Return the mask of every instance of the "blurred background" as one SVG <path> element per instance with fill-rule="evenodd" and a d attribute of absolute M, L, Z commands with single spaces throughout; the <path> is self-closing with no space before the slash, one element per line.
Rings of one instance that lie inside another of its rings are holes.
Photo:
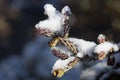
<path fill-rule="evenodd" d="M 110 40 L 112 40 L 117 43 L 120 42 L 120 0 L 73 0 L 75 1 L 69 0 L 0 0 L 0 80 L 59 80 L 61 79 L 57 79 L 51 75 L 51 69 L 56 59 L 51 53 L 47 44 L 49 40 L 48 38 L 41 36 L 37 35 L 35 28 L 35 24 L 42 20 L 46 19 L 47 17 L 48 16 L 44 15 L 44 10 L 43 8 L 44 4 L 48 3 L 53 4 L 54 8 L 55 6 L 60 12 L 63 7 L 63 6 L 68 5 L 71 9 L 73 14 L 72 17 L 70 35 L 68 36 L 72 37 L 81 38 L 86 40 L 95 41 L 96 43 L 98 34 L 102 33 L 106 35 Z M 80 66 L 79 66 L 67 73 L 62 79 L 67 80 L 71 80 L 76 79 L 74 80 L 79 80 L 80 70 Z"/>

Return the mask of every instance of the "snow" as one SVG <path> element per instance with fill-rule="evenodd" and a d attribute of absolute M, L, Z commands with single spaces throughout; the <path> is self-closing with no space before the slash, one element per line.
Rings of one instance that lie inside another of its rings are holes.
<path fill-rule="evenodd" d="M 49 18 L 52 18 L 58 15 L 55 14 L 57 14 L 57 10 L 56 9 L 53 5 L 49 4 L 48 4 L 44 5 L 45 12 L 43 13 L 47 15 L 48 15 Z"/>
<path fill-rule="evenodd" d="M 45 20 L 41 21 L 37 24 L 35 25 L 36 29 L 41 29 L 39 28 L 44 29 L 49 29 L 49 30 L 58 34 L 61 34 L 63 32 L 64 28 L 64 26 L 62 25 L 64 25 L 62 21 L 64 20 L 64 18 L 62 14 L 60 14 L 62 13 L 57 10 L 56 9 L 53 5 L 49 4 L 46 4 L 44 7 L 45 12 L 44 13 L 49 17 Z M 63 12 L 68 11 L 70 12 L 70 8 L 67 6 L 65 6 L 62 10 Z"/>
<path fill-rule="evenodd" d="M 68 38 L 69 40 L 75 44 L 78 49 L 79 52 L 78 52 L 76 56 L 83 58 L 84 58 L 84 54 L 85 55 L 93 56 L 93 54 L 91 53 L 96 52 L 105 51 L 107 53 L 112 47 L 114 51 L 117 51 L 118 49 L 117 45 L 113 43 L 109 42 L 102 43 L 98 45 L 95 45 L 97 44 L 91 41 L 86 41 L 82 39 L 72 38 Z M 83 69 L 80 75 L 80 79 L 87 80 L 96 80 L 99 75 L 101 75 L 101 73 L 105 73 L 104 74 L 112 69 L 112 66 L 108 66 L 107 64 L 107 60 L 106 62 L 107 59 L 103 59 L 105 60 L 100 60 L 93 62 L 90 67 L 89 62 L 87 62 L 88 67 L 85 70 Z M 52 72 L 53 71 L 57 69 L 66 69 L 64 68 L 68 66 L 67 65 L 70 61 L 74 59 L 76 57 L 71 57 L 65 60 L 60 60 L 62 59 L 57 60 L 53 67 L 53 68 Z M 69 50 L 62 48 L 61 48 L 58 46 L 55 47 L 58 48 L 64 52 L 66 52 Z M 118 55 L 120 54 L 115 54 L 115 58 L 117 62 L 119 61 L 119 57 Z M 70 54 L 70 52 L 69 52 L 65 54 Z M 82 67 L 86 67 L 85 65 Z M 95 51 L 94 50 L 95 48 Z"/>
<path fill-rule="evenodd" d="M 71 9 L 67 6 L 65 6 L 62 10 L 62 14 L 66 13 L 67 12 L 70 14 L 72 14 Z"/>
<path fill-rule="evenodd" d="M 83 58 L 85 54 L 86 55 L 93 56 L 94 48 L 96 47 L 96 43 L 94 42 L 86 41 L 82 39 L 74 38 L 66 38 L 69 40 L 74 43 L 78 50 L 77 57 Z M 55 46 L 54 48 L 60 50 L 64 53 L 69 55 L 69 56 L 74 53 L 71 52 L 71 51 L 62 46 L 63 47 L 59 46 Z"/>
<path fill-rule="evenodd" d="M 68 40 L 69 40 L 75 44 L 79 52 L 77 54 L 78 57 L 83 57 L 85 55 L 93 56 L 93 52 L 95 47 L 96 47 L 96 43 L 88 41 L 82 40 L 84 39 L 72 38 L 68 38 Z M 73 53 L 69 52 L 66 48 L 59 48 L 57 45 L 56 48 L 58 47 L 59 49 L 67 54 L 69 54 L 69 55 Z"/>
<path fill-rule="evenodd" d="M 69 38 L 70 41 L 74 42 L 74 43 L 78 49 L 79 51 L 77 55 L 79 57 L 81 57 L 85 55 L 93 56 L 93 52 L 95 47 L 96 47 L 96 43 L 91 41 L 86 41 L 82 39 L 73 38 Z"/>
<path fill-rule="evenodd" d="M 35 26 L 38 30 L 40 28 L 44 29 L 48 29 L 53 32 L 62 31 L 63 29 L 62 30 L 61 17 L 61 13 L 60 12 L 55 9 L 57 8 L 52 7 L 54 6 L 50 4 L 46 4 L 44 7 L 45 11 L 45 15 L 46 13 L 48 15 L 48 19 L 41 21 L 37 24 Z"/>
<path fill-rule="evenodd" d="M 97 39 L 102 39 L 100 38 L 105 39 L 105 35 L 101 34 L 100 33 Z"/>
<path fill-rule="evenodd" d="M 69 62 L 74 60 L 76 58 L 74 57 L 70 57 L 70 58 L 63 60 L 60 59 L 56 61 L 52 69 L 52 72 L 57 69 L 65 69 L 63 68 L 67 67 Z"/>
<path fill-rule="evenodd" d="M 114 51 L 118 51 L 119 49 L 117 45 L 110 42 L 105 42 L 103 43 L 102 43 L 96 46 L 94 52 L 95 53 L 99 53 L 103 51 L 104 52 L 107 54 L 108 54 L 109 50 L 113 48 Z"/>
<path fill-rule="evenodd" d="M 93 56 L 93 52 L 98 53 L 100 53 L 102 51 L 106 53 L 107 55 L 109 51 L 109 50 L 113 48 L 114 51 L 118 51 L 118 46 L 116 44 L 109 42 L 105 42 L 98 45 L 94 42 L 90 41 L 86 41 L 82 39 L 72 38 L 66 38 L 75 44 L 78 50 L 78 51 L 77 55 L 73 57 L 71 57 L 72 53 L 71 51 L 67 49 L 64 45 L 58 45 L 50 49 L 54 49 L 59 50 L 68 55 L 69 57 L 69 58 L 64 60 L 58 59 L 55 63 L 52 68 L 52 72 L 57 69 L 61 69 L 65 70 L 68 66 L 68 63 L 74 60 L 76 56 L 81 58 L 84 58 L 84 55 Z M 68 14 L 71 14 L 71 11 L 69 7 L 67 6 L 64 7 L 60 13 L 54 6 L 50 4 L 46 4 L 44 7 L 45 12 L 44 12 L 48 17 L 47 19 L 39 22 L 39 23 L 35 25 L 36 29 L 49 29 L 51 31 L 57 33 L 55 34 L 59 34 L 63 33 L 64 27 L 65 29 L 64 22 L 68 17 L 69 16 L 64 13 L 68 12 Z M 86 71 L 81 72 L 81 76 L 80 77 L 81 79 L 90 80 L 96 80 L 96 77 L 102 72 L 109 71 L 110 68 L 111 70 L 111 66 L 109 66 L 106 64 L 106 60 L 102 60 L 104 61 L 98 61 L 94 62 L 97 64 L 93 64 L 93 66 L 85 70 Z M 45 64 L 45 60 L 44 62 L 44 65 L 39 64 L 36 70 L 37 74 L 42 74 L 40 73 L 41 71 L 44 72 L 48 72 L 48 70 L 47 61 L 51 61 L 51 63 L 53 59 L 49 58 L 48 59 Z M 98 37 L 98 39 L 102 38 L 105 39 L 105 36 L 102 34 L 101 33 Z M 119 62 L 119 56 L 118 56 L 115 54 L 116 63 Z M 47 56 L 43 57 L 44 58 L 46 57 L 47 60 L 48 55 L 45 55 Z M 44 52 L 45 53 L 47 53 L 48 50 Z M 44 73 L 46 75 L 50 73 Z M 43 68 L 38 68 L 41 67 Z M 39 72 L 37 72 L 38 71 L 39 69 Z M 55 62 L 55 59 L 54 60 Z"/>

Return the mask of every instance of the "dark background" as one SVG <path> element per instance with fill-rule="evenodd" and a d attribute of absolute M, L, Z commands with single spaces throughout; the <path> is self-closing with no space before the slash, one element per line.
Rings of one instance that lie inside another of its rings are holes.
<path fill-rule="evenodd" d="M 47 3 L 53 4 L 54 8 L 55 6 L 60 12 L 63 7 L 63 6 L 68 5 L 71 9 L 73 14 L 72 17 L 70 35 L 68 36 L 72 37 L 81 38 L 87 40 L 94 41 L 96 42 L 98 34 L 102 33 L 106 35 L 108 39 L 113 41 L 117 43 L 120 41 L 120 0 L 68 0 L 0 0 L 0 66 L 0 80 L 44 80 L 42 79 L 50 80 L 57 79 L 52 76 L 50 72 L 51 68 L 55 61 L 55 57 L 51 54 L 49 49 L 47 45 L 47 40 L 49 40 L 44 37 L 39 37 L 36 32 L 35 27 L 34 27 L 36 23 L 47 18 L 48 17 L 43 14 L 44 13 L 43 6 Z M 46 72 L 41 70 L 45 70 L 40 67 L 41 66 L 42 64 L 46 71 Z M 74 73 L 74 77 L 77 76 L 79 80 L 79 74 L 76 73 L 76 76 Z M 44 64 L 46 60 L 46 65 L 44 65 Z M 67 77 L 64 79 L 68 80 Z M 44 66 L 49 66 L 45 68 Z"/>

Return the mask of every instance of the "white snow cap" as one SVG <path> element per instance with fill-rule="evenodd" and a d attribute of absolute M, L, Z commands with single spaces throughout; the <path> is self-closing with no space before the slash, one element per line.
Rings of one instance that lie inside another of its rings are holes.
<path fill-rule="evenodd" d="M 61 21 L 62 17 L 61 16 L 62 14 L 58 11 L 57 11 L 55 7 L 54 9 L 54 6 L 50 4 L 46 4 L 44 7 L 45 11 L 45 15 L 46 13 L 48 15 L 48 19 L 41 21 L 37 24 L 35 25 L 36 29 L 40 29 L 38 28 L 44 29 L 48 29 L 53 32 L 60 33 L 63 31 L 63 26 Z"/>
<path fill-rule="evenodd" d="M 46 14 L 50 17 L 52 16 L 53 17 L 56 13 L 56 8 L 54 8 L 54 6 L 50 4 L 46 4 L 44 7 L 45 13 Z"/>
<path fill-rule="evenodd" d="M 74 43 L 78 50 L 78 52 L 76 56 L 81 58 L 85 57 L 83 56 L 86 55 L 93 56 L 93 53 L 96 46 L 96 43 L 91 41 L 87 41 L 82 39 L 74 38 L 66 38 L 69 40 Z M 65 48 L 67 47 L 62 46 L 61 48 L 57 46 L 56 49 L 58 48 L 64 53 L 68 54 L 69 55 L 74 54 L 69 50 Z"/>
<path fill-rule="evenodd" d="M 67 12 L 70 14 L 72 14 L 71 9 L 67 6 L 65 6 L 62 10 L 62 14 L 66 13 Z"/>
<path fill-rule="evenodd" d="M 50 30 L 50 31 L 55 33 L 60 34 L 63 32 L 64 28 L 63 24 L 64 25 L 65 24 L 61 21 L 63 21 L 65 17 L 63 17 L 63 14 L 57 10 L 56 9 L 52 4 L 45 4 L 44 9 L 44 13 L 49 17 L 45 20 L 41 21 L 37 24 L 35 25 L 36 29 L 46 29 Z M 62 10 L 63 13 L 67 11 L 70 13 L 71 13 L 71 11 L 69 7 L 67 6 L 65 6 Z"/>
<path fill-rule="evenodd" d="M 74 57 L 70 57 L 70 58 L 63 60 L 60 59 L 56 61 L 52 69 L 52 72 L 57 69 L 65 69 L 63 68 L 67 67 L 69 62 L 74 60 L 76 58 Z"/>
<path fill-rule="evenodd" d="M 73 38 L 69 38 L 69 40 L 75 44 L 79 52 L 77 54 L 78 57 L 83 57 L 85 55 L 93 56 L 94 48 L 96 47 L 96 43 L 92 41 L 88 41 L 81 39 Z"/>
<path fill-rule="evenodd" d="M 99 34 L 97 39 L 102 39 L 100 38 L 105 39 L 106 38 L 105 35 L 101 34 Z"/>
<path fill-rule="evenodd" d="M 109 50 L 113 48 L 114 51 L 118 51 L 119 49 L 117 45 L 113 43 L 109 42 L 104 42 L 106 43 L 102 43 L 98 45 L 97 45 L 94 51 L 96 53 L 100 53 L 102 51 L 106 53 L 107 55 L 109 51 Z"/>

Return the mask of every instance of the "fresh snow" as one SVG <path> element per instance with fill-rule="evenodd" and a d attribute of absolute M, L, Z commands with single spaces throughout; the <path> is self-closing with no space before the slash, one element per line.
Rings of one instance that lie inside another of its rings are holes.
<path fill-rule="evenodd" d="M 44 7 L 45 12 L 44 13 L 49 17 L 45 20 L 41 21 L 37 24 L 35 25 L 36 29 L 40 29 L 38 28 L 45 29 L 49 29 L 49 30 L 58 34 L 61 34 L 63 32 L 64 28 L 63 24 L 64 25 L 63 19 L 64 21 L 64 16 L 65 15 L 61 14 L 66 12 L 65 11 L 71 12 L 69 7 L 67 6 L 65 6 L 62 10 L 62 13 L 58 11 L 59 10 L 55 10 L 57 9 L 52 5 L 50 4 L 46 4 Z"/>
<path fill-rule="evenodd" d="M 102 51 L 106 53 L 107 55 L 109 51 L 109 50 L 113 48 L 113 49 L 115 52 L 119 50 L 118 46 L 117 45 L 110 42 L 105 42 L 103 43 L 102 43 L 96 46 L 95 50 L 93 51 L 96 53 L 100 53 Z"/>
<path fill-rule="evenodd" d="M 57 69 L 65 69 L 63 68 L 67 67 L 69 62 L 74 60 L 75 58 L 76 57 L 71 57 L 69 58 L 64 60 L 58 59 L 55 63 L 52 70 L 53 71 Z"/>

